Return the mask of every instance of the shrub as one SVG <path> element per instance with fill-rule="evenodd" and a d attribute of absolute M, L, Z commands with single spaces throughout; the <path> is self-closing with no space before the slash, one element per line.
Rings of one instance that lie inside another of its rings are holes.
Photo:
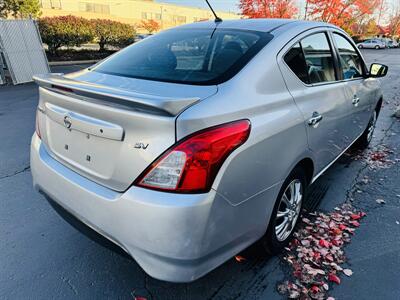
<path fill-rule="evenodd" d="M 50 53 L 54 54 L 61 46 L 79 46 L 93 40 L 93 30 L 89 20 L 80 17 L 70 16 L 45 17 L 38 20 L 39 29 L 42 39 L 42 41 L 48 45 Z"/>
<path fill-rule="evenodd" d="M 103 19 L 95 19 L 90 21 L 92 23 L 95 40 L 99 45 L 100 51 L 104 51 L 106 45 L 118 47 L 124 47 L 134 42 L 135 30 L 131 25 L 115 21 Z"/>

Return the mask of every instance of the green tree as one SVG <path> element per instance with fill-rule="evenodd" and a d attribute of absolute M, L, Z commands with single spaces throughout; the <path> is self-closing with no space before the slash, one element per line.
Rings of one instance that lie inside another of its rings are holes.
<path fill-rule="evenodd" d="M 102 19 L 95 19 L 90 21 L 93 27 L 94 37 L 95 41 L 99 44 L 100 51 L 104 51 L 106 45 L 114 46 L 119 47 L 124 47 L 132 43 L 135 35 L 135 30 L 133 26 L 119 22 L 110 20 Z"/>
<path fill-rule="evenodd" d="M 49 51 L 54 55 L 58 49 L 63 46 L 79 46 L 85 43 L 87 43 L 93 40 L 94 34 L 92 26 L 89 20 L 79 17 L 70 15 L 68 16 L 48 17 L 40 18 L 38 23 L 42 41 L 48 45 Z"/>
<path fill-rule="evenodd" d="M 30 17 L 35 18 L 39 17 L 41 14 L 40 5 L 39 0 L 0 0 L 0 17 L 5 18 L 9 16 L 16 18 L 26 18 Z"/>

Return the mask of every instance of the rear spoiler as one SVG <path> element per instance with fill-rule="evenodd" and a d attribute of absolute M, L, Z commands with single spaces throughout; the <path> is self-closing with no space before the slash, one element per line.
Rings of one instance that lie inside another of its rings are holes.
<path fill-rule="evenodd" d="M 173 116 L 177 115 L 187 107 L 199 101 L 201 98 L 171 98 L 153 95 L 137 93 L 135 92 L 109 87 L 102 85 L 79 81 L 64 77 L 62 73 L 52 73 L 50 74 L 36 75 L 32 78 L 39 86 L 52 91 L 68 95 L 75 95 L 88 98 L 117 104 L 130 107 L 136 109 L 140 109 L 149 112 Z"/>

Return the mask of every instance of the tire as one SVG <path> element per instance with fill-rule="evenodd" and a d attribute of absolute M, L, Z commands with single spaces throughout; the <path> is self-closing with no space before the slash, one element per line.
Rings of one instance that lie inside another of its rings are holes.
<path fill-rule="evenodd" d="M 356 148 L 363 150 L 367 148 L 370 143 L 372 139 L 374 130 L 376 126 L 376 123 L 378 115 L 378 111 L 379 110 L 375 109 L 370 119 L 367 127 L 363 133 L 358 139 L 355 144 Z"/>
<path fill-rule="evenodd" d="M 267 231 L 260 242 L 264 250 L 269 254 L 273 255 L 279 253 L 290 241 L 300 218 L 302 208 L 304 201 L 304 197 L 307 185 L 307 179 L 305 171 L 300 167 L 296 167 L 284 182 L 276 200 Z M 300 193 L 300 199 L 293 198 L 293 202 L 290 188 L 293 183 L 295 190 L 299 189 Z M 292 206 L 292 208 L 288 209 L 284 199 L 284 193 Z M 286 226 L 279 232 L 280 225 L 284 224 L 286 218 L 287 222 L 287 230 L 284 230 Z M 282 213 L 284 211 L 290 211 L 284 216 L 278 217 L 278 212 Z"/>
<path fill-rule="evenodd" d="M 364 47 L 361 45 L 359 45 L 358 48 L 361 49 Z"/>
<path fill-rule="evenodd" d="M 380 46 L 376 45 L 378 46 L 375 46 L 375 49 L 378 50 L 380 49 Z"/>

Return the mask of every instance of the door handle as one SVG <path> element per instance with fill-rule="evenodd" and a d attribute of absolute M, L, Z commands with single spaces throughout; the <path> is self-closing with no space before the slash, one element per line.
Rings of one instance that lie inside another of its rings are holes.
<path fill-rule="evenodd" d="M 360 98 L 355 95 L 352 100 L 352 104 L 356 107 L 357 107 L 360 101 Z"/>
<path fill-rule="evenodd" d="M 321 120 L 323 119 L 322 115 L 317 112 L 313 112 L 313 113 L 312 117 L 308 120 L 308 125 L 316 127 Z"/>

